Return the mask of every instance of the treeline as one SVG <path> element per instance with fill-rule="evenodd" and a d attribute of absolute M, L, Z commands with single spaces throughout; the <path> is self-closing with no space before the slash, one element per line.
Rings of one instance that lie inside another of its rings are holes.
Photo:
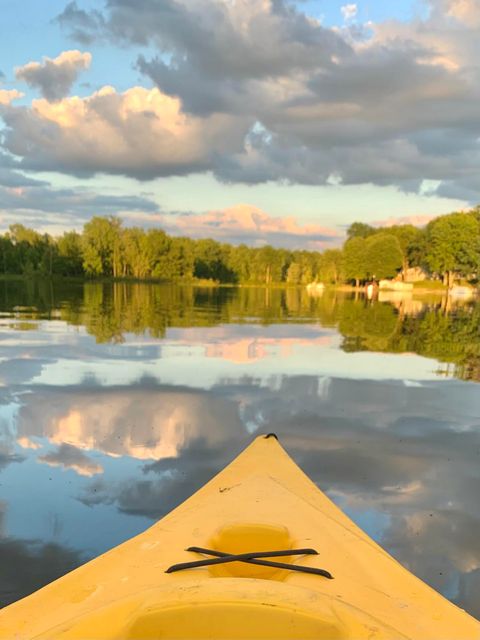
<path fill-rule="evenodd" d="M 124 228 L 117 217 L 95 217 L 85 224 L 82 234 L 72 231 L 58 238 L 39 233 L 20 224 L 11 225 L 8 232 L 0 237 L 0 270 L 5 274 L 79 276 L 94 277 L 148 279 L 171 281 L 190 281 L 197 279 L 236 284 L 242 283 L 265 284 L 288 282 L 296 284 L 307 283 L 320 278 L 337 282 L 339 275 L 336 270 L 341 250 L 332 250 L 322 253 L 311 251 L 293 251 L 265 246 L 258 248 L 249 247 L 243 244 L 236 246 L 207 239 L 195 240 L 183 237 L 173 237 L 158 229 L 147 230 L 137 227 Z"/>
<path fill-rule="evenodd" d="M 94 217 L 86 223 L 81 234 L 73 231 L 64 233 L 62 237 L 53 237 L 18 224 L 11 225 L 8 232 L 0 237 L 0 270 L 3 274 L 44 275 L 147 279 L 174 281 L 212 280 L 219 283 L 268 285 L 274 283 L 305 284 L 316 281 L 332 284 L 351 282 L 357 284 L 373 278 L 390 278 L 412 267 L 420 267 L 435 277 L 443 277 L 445 284 L 451 284 L 454 277 L 477 278 L 480 267 L 480 206 L 470 212 L 445 215 L 432 220 L 423 230 L 411 225 L 397 225 L 380 229 L 357 221 L 348 228 L 346 241 L 341 249 L 330 249 L 323 252 L 279 249 L 267 245 L 255 249 L 242 244 L 237 246 L 208 239 L 195 240 L 183 237 L 173 237 L 158 229 L 147 230 L 137 227 L 123 227 L 120 219 L 113 217 Z"/>
<path fill-rule="evenodd" d="M 433 277 L 441 277 L 446 285 L 451 286 L 455 277 L 478 280 L 480 268 L 480 206 L 468 212 L 456 212 L 438 217 L 429 222 L 423 229 L 410 225 L 396 225 L 381 229 L 359 222 L 353 223 L 349 228 L 342 252 L 342 260 L 343 276 L 345 280 L 358 282 L 373 278 L 389 278 L 415 267 L 420 268 Z"/>

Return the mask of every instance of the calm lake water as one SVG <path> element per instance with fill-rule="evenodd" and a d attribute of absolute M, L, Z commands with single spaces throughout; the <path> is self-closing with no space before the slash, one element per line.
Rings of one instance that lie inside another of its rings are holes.
<path fill-rule="evenodd" d="M 386 298 L 375 301 L 334 292 L 311 298 L 303 290 L 207 289 L 153 285 L 99 284 L 56 286 L 46 283 L 0 281 L 0 606 L 8 604 L 144 529 L 196 490 L 260 433 L 274 431 L 299 465 L 353 520 L 415 574 L 477 617 L 480 611 L 480 304 L 433 298 L 427 300 Z"/>

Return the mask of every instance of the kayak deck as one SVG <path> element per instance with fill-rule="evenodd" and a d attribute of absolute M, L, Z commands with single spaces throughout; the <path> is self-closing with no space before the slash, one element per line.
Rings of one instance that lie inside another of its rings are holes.
<path fill-rule="evenodd" d="M 341 638 L 480 639 L 480 623 L 411 574 L 374 542 L 322 493 L 289 457 L 274 437 L 261 436 L 205 486 L 148 530 L 104 554 L 26 598 L 0 611 L 0 638 L 70 640 L 84 638 L 112 639 L 201 638 Z M 255 553 L 258 557 L 206 564 L 166 573 L 172 565 L 214 558 L 210 555 L 187 550 L 192 547 L 230 555 Z M 261 558 L 263 552 L 312 549 L 318 553 Z M 333 576 L 291 570 L 289 565 L 313 568 Z M 280 567 L 257 563 L 263 560 L 281 563 Z"/>

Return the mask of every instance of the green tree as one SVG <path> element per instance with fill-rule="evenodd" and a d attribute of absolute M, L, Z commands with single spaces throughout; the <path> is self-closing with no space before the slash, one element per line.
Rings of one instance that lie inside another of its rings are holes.
<path fill-rule="evenodd" d="M 344 253 L 339 249 L 329 249 L 321 254 L 318 275 L 318 279 L 328 283 L 338 284 L 345 276 Z"/>
<path fill-rule="evenodd" d="M 347 232 L 347 239 L 360 238 L 366 238 L 376 233 L 377 229 L 365 223 L 359 222 L 354 222 L 348 227 Z"/>
<path fill-rule="evenodd" d="M 228 258 L 228 267 L 234 275 L 235 281 L 241 284 L 249 282 L 251 278 L 252 249 L 243 244 L 231 247 Z"/>
<path fill-rule="evenodd" d="M 290 284 L 300 284 L 302 277 L 302 266 L 297 262 L 291 262 L 288 268 L 287 273 L 286 281 Z"/>
<path fill-rule="evenodd" d="M 269 245 L 254 250 L 253 256 L 251 273 L 255 282 L 263 284 L 269 285 L 275 282 L 281 282 L 285 266 L 287 261 L 287 257 L 286 253 L 275 249 Z"/>
<path fill-rule="evenodd" d="M 149 251 L 147 235 L 143 229 L 137 227 L 134 227 L 123 230 L 121 238 L 121 261 L 123 269 L 122 275 L 129 275 L 139 279 L 148 277 L 151 273 L 151 256 Z"/>
<path fill-rule="evenodd" d="M 402 266 L 403 275 L 409 267 L 420 265 L 422 259 L 424 246 L 424 240 L 425 234 L 423 230 L 409 224 L 404 225 L 396 225 L 386 228 L 387 233 L 396 237 L 399 243 L 403 255 Z"/>
<path fill-rule="evenodd" d="M 11 241 L 15 249 L 19 271 L 25 275 L 32 276 L 38 273 L 45 275 L 52 275 L 54 256 L 56 248 L 53 239 L 47 234 L 42 235 L 32 229 L 28 228 L 21 224 L 17 223 L 10 226 L 7 236 Z"/>
<path fill-rule="evenodd" d="M 83 265 L 85 270 L 88 275 L 99 276 L 116 276 L 121 275 L 120 260 L 121 232 L 121 221 L 117 218 L 113 216 L 107 218 L 95 216 L 89 222 L 84 225 L 83 236 Z"/>
<path fill-rule="evenodd" d="M 57 241 L 57 257 L 54 266 L 55 273 L 66 276 L 78 276 L 83 275 L 82 239 L 76 231 L 70 231 L 63 234 Z"/>
<path fill-rule="evenodd" d="M 362 237 L 353 237 L 344 243 L 343 254 L 343 261 L 345 276 L 346 280 L 354 280 L 357 288 L 361 280 L 365 280 L 368 276 L 367 269 L 367 247 L 366 240 Z"/>
<path fill-rule="evenodd" d="M 149 272 L 152 277 L 166 280 L 172 278 L 173 266 L 170 261 L 169 256 L 171 245 L 171 239 L 163 230 L 157 229 L 151 229 L 146 233 L 145 244 L 145 250 L 149 266 Z"/>
<path fill-rule="evenodd" d="M 318 270 L 315 257 L 313 252 L 307 251 L 297 251 L 296 254 L 296 259 L 298 260 L 300 267 L 300 283 L 304 285 L 308 284 L 316 279 Z"/>
<path fill-rule="evenodd" d="M 444 282 L 448 287 L 452 286 L 455 272 L 465 276 L 478 271 L 480 260 L 480 223 L 473 213 L 453 213 L 439 217 L 428 223 L 426 231 L 426 248 L 425 261 L 432 272 L 443 275 Z"/>
<path fill-rule="evenodd" d="M 229 266 L 230 258 L 230 246 L 221 244 L 211 239 L 202 239 L 196 241 L 194 245 L 195 262 L 194 273 L 195 277 L 203 279 L 210 279 L 219 282 L 235 282 L 236 278 L 235 274 Z"/>
<path fill-rule="evenodd" d="M 403 256 L 399 241 L 395 236 L 385 232 L 381 232 L 369 237 L 366 241 L 365 266 L 368 277 L 380 279 L 394 277 L 401 268 L 403 260 Z"/>
<path fill-rule="evenodd" d="M 181 237 L 177 238 L 171 238 L 169 248 L 168 257 L 170 264 L 171 274 L 170 278 L 174 280 L 180 279 L 191 280 L 194 276 L 194 265 L 195 261 L 194 248 L 194 241 L 188 238 Z"/>
<path fill-rule="evenodd" d="M 480 223 L 480 204 L 478 205 L 476 205 L 470 212 Z"/>
<path fill-rule="evenodd" d="M 9 235 L 13 242 L 17 245 L 24 243 L 33 246 L 42 242 L 42 236 L 38 232 L 19 223 L 16 223 L 9 226 Z"/>
<path fill-rule="evenodd" d="M 11 239 L 8 235 L 0 236 L 0 269 L 3 274 L 11 274 L 20 273 L 21 269 L 18 260 L 18 253 Z"/>

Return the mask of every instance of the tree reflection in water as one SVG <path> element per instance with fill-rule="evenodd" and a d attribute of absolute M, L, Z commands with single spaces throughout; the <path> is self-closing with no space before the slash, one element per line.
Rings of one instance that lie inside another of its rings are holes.
<path fill-rule="evenodd" d="M 414 298 L 382 293 L 379 300 L 367 301 L 363 295 L 327 290 L 320 296 L 309 296 L 303 288 L 198 288 L 186 286 L 116 283 L 91 283 L 53 286 L 50 282 L 8 281 L 0 285 L 0 310 L 22 312 L 15 324 L 18 329 L 32 327 L 25 320 L 58 318 L 72 325 L 82 326 L 101 343 L 122 343 L 126 334 L 142 335 L 146 333 L 155 338 L 163 338 L 168 328 L 209 327 L 231 323 L 259 323 L 263 325 L 282 323 L 305 323 L 318 322 L 325 327 L 336 328 L 344 338 L 341 346 L 347 352 L 365 351 L 389 353 L 413 353 L 438 360 L 446 365 L 438 371 L 466 380 L 480 381 L 480 304 L 473 301 L 453 301 L 447 297 Z"/>

